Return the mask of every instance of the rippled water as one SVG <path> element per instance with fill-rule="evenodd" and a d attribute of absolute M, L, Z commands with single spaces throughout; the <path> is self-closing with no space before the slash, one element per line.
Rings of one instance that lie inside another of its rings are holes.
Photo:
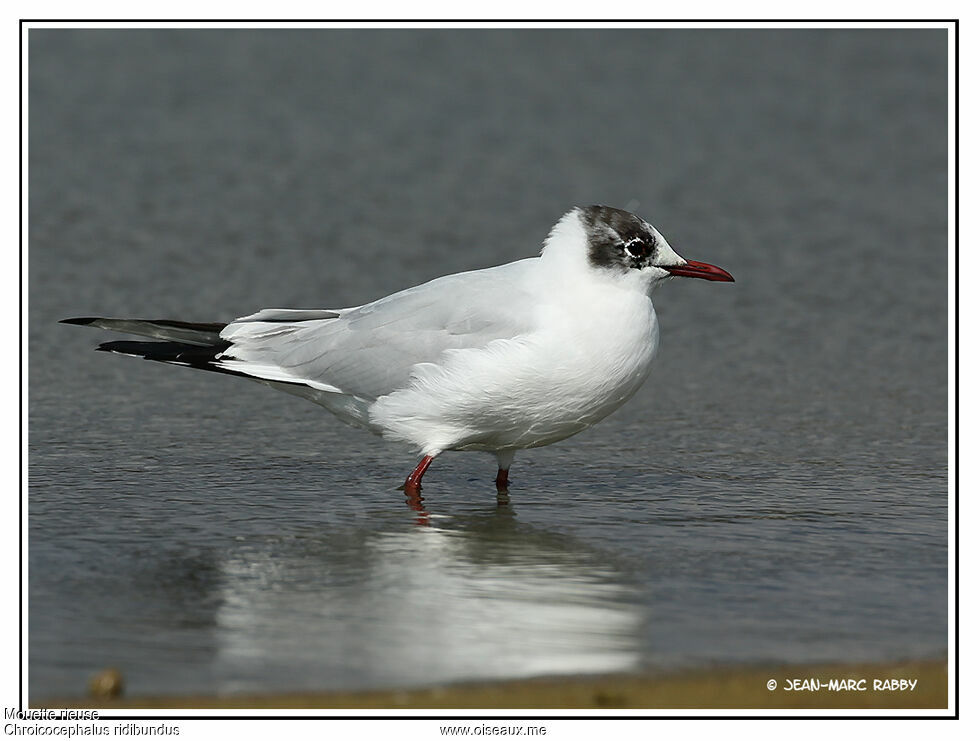
<path fill-rule="evenodd" d="M 457 679 L 671 668 L 765 661 L 881 659 L 943 655 L 946 650 L 947 546 L 946 41 L 940 31 L 327 32 L 30 32 L 29 465 L 29 685 L 32 698 L 81 691 L 93 670 L 118 665 L 133 693 L 401 686 Z M 447 453 L 427 473 L 423 512 L 410 508 L 396 487 L 416 462 L 411 452 L 345 427 L 314 405 L 243 381 L 90 352 L 100 333 L 56 324 L 63 316 L 102 315 L 227 319 L 267 306 L 347 306 L 441 274 L 527 257 L 570 204 L 594 202 L 631 207 L 656 224 L 681 254 L 729 268 L 735 285 L 675 280 L 655 297 L 662 324 L 661 356 L 649 382 L 625 408 L 586 434 L 517 457 L 509 501 L 497 502 L 490 456 Z"/>

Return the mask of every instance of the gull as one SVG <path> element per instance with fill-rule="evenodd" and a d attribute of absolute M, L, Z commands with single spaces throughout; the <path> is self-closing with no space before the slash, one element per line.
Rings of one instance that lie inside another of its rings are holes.
<path fill-rule="evenodd" d="M 516 451 L 561 441 L 596 424 L 630 399 L 648 376 L 659 345 L 659 325 L 652 301 L 653 290 L 672 276 L 733 282 L 731 274 L 714 265 L 681 258 L 658 230 L 635 214 L 605 205 L 572 208 L 552 228 L 539 255 L 494 267 L 447 275 L 360 306 L 340 309 L 264 309 L 227 323 L 88 317 L 65 319 L 63 323 L 92 326 L 154 339 L 100 343 L 98 350 L 248 378 L 317 403 L 347 423 L 389 439 L 413 445 L 422 457 L 403 485 L 407 494 L 418 495 L 428 465 L 444 451 L 486 451 L 497 456 L 497 490 L 507 491 L 509 470 Z"/>

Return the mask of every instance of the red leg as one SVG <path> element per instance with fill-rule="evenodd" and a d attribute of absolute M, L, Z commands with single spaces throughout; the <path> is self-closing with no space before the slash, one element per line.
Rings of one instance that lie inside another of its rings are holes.
<path fill-rule="evenodd" d="M 496 487 L 498 491 L 507 491 L 509 483 L 508 477 L 509 469 L 498 468 L 498 471 L 496 479 Z"/>
<path fill-rule="evenodd" d="M 405 494 L 418 494 L 421 490 L 421 481 L 424 474 L 435 457 L 426 454 L 415 469 L 407 478 L 404 485 Z"/>
<path fill-rule="evenodd" d="M 508 488 L 509 482 L 508 477 L 509 469 L 514 459 L 514 450 L 502 450 L 496 452 L 496 456 L 498 464 L 498 471 L 496 479 L 496 487 L 499 492 L 506 492 Z"/>

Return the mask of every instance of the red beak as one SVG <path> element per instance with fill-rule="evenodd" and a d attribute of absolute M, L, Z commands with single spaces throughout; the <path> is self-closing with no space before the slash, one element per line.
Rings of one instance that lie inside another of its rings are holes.
<path fill-rule="evenodd" d="M 673 275 L 685 277 L 700 278 L 715 281 L 735 282 L 733 276 L 722 268 L 706 263 L 689 260 L 686 265 L 674 267 L 665 267 L 663 268 Z"/>

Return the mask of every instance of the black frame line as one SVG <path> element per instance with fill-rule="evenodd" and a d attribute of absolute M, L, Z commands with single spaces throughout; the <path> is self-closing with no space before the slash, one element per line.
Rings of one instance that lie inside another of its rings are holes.
<path fill-rule="evenodd" d="M 900 23 L 952 24 L 953 38 L 954 106 L 953 136 L 954 208 L 954 429 L 953 514 L 956 539 L 954 550 L 954 654 L 956 659 L 953 715 L 947 715 L 732 715 L 643 715 L 635 714 L 601 715 L 210 715 L 105 715 L 100 711 L 98 721 L 134 720 L 193 721 L 222 720 L 464 720 L 598 720 L 602 721 L 637 720 L 959 720 L 960 695 L 959 614 L 959 463 L 960 449 L 959 426 L 959 104 L 959 18 L 847 18 L 827 19 L 771 18 L 629 19 L 589 18 L 567 19 L 541 18 L 450 18 L 275 19 L 271 18 L 148 19 L 20 18 L 18 48 L 19 54 L 19 248 L 18 259 L 19 283 L 19 367 L 19 442 L 20 446 L 18 511 L 19 571 L 18 575 L 19 595 L 18 667 L 19 711 L 29 708 L 24 695 L 24 590 L 23 577 L 24 465 L 26 461 L 23 430 L 24 352 L 23 308 L 24 290 L 23 258 L 24 254 L 23 206 L 24 202 L 24 77 L 24 24 L 77 23 L 104 23 L 109 25 L 162 23 L 227 24 L 231 28 L 243 23 L 345 24 L 368 23 L 375 24 L 413 22 L 440 24 L 494 23 L 503 25 L 518 23 L 548 23 L 558 27 L 569 23 L 626 24 L 657 23 L 681 24 L 729 23 L 748 24 L 847 24 L 874 23 L 883 26 Z"/>

